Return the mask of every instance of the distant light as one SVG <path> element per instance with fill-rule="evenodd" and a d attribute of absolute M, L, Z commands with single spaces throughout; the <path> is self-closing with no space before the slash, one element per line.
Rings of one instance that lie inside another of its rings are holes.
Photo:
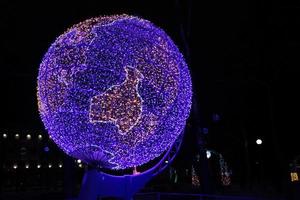
<path fill-rule="evenodd" d="M 13 169 L 17 169 L 18 167 L 17 163 L 16 165 L 15 163 L 13 166 Z"/>
<path fill-rule="evenodd" d="M 211 156 L 211 153 L 208 149 L 206 152 L 206 156 L 208 160 Z"/>
<path fill-rule="evenodd" d="M 168 161 L 167 159 L 165 162 L 166 164 L 170 162 Z"/>
<path fill-rule="evenodd" d="M 27 169 L 29 169 L 29 164 L 26 164 L 25 167 Z"/>
<path fill-rule="evenodd" d="M 300 180 L 299 179 L 297 172 L 292 172 L 290 173 L 291 177 L 291 182 L 295 182 Z"/>
<path fill-rule="evenodd" d="M 19 134 L 15 134 L 15 139 L 19 139 L 20 137 L 20 135 Z"/>
<path fill-rule="evenodd" d="M 204 134 L 208 134 L 209 130 L 208 128 L 202 128 L 203 135 Z"/>
<path fill-rule="evenodd" d="M 196 157 L 198 163 L 200 160 L 200 154 L 197 154 Z"/>
<path fill-rule="evenodd" d="M 48 168 L 52 168 L 52 164 L 50 164 L 49 163 Z"/>
<path fill-rule="evenodd" d="M 218 114 L 213 114 L 212 117 L 213 121 L 216 122 L 220 121 L 220 115 Z"/>
<path fill-rule="evenodd" d="M 29 134 L 27 134 L 26 137 L 27 140 L 30 140 L 31 139 L 31 135 Z"/>
<path fill-rule="evenodd" d="M 42 167 L 41 166 L 39 163 L 37 166 L 38 169 Z"/>
<path fill-rule="evenodd" d="M 39 134 L 38 137 L 39 140 L 42 140 L 42 135 Z"/>
<path fill-rule="evenodd" d="M 48 146 L 45 146 L 44 149 L 45 152 L 49 152 L 50 150 Z"/>
<path fill-rule="evenodd" d="M 63 165 L 61 164 L 59 164 L 59 168 L 62 168 Z"/>
<path fill-rule="evenodd" d="M 262 140 L 261 139 L 257 139 L 256 142 L 257 145 L 261 145 L 262 144 Z"/>
<path fill-rule="evenodd" d="M 7 134 L 4 133 L 3 136 L 3 138 L 7 138 Z"/>
<path fill-rule="evenodd" d="M 79 164 L 82 162 L 79 158 L 77 161 L 78 165 Z"/>
<path fill-rule="evenodd" d="M 78 166 L 81 168 L 84 166 L 80 163 Z"/>

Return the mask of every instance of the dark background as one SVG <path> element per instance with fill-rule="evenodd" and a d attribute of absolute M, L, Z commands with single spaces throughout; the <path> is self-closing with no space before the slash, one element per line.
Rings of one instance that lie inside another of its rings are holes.
<path fill-rule="evenodd" d="M 247 193 L 288 194 L 291 189 L 290 178 L 290 164 L 296 156 L 300 154 L 299 136 L 299 82 L 299 41 L 300 6 L 277 1 L 238 1 L 234 2 L 196 1 L 187 0 L 183 1 L 112 1 L 80 2 L 61 3 L 57 4 L 44 2 L 31 4 L 8 1 L 0 1 L 0 30 L 1 38 L 0 67 L 1 115 L 0 132 L 8 134 L 8 140 L 1 139 L 1 156 L 3 163 L 2 173 L 7 175 L 7 168 L 11 167 L 13 162 L 19 159 L 19 150 L 23 145 L 32 146 L 21 139 L 28 133 L 35 135 L 40 133 L 47 137 L 38 114 L 36 98 L 36 82 L 39 64 L 51 43 L 71 25 L 94 16 L 126 13 L 148 19 L 166 31 L 184 54 L 190 68 L 193 81 L 194 101 L 198 108 L 192 111 L 182 151 L 173 166 L 182 169 L 193 160 L 197 150 L 194 134 L 201 134 L 200 128 L 208 128 L 208 134 L 202 137 L 205 147 L 216 150 L 224 156 L 233 172 L 232 184 L 239 191 Z M 67 159 L 50 141 L 46 140 L 35 150 L 35 154 L 45 159 Z M 45 157 L 42 150 L 45 145 L 53 147 L 53 156 Z M 21 141 L 12 140 L 14 133 L 20 133 Z M 220 115 L 220 121 L 214 122 L 211 117 L 215 114 Z M 214 191 L 219 192 L 217 180 L 213 179 Z M 257 137 L 264 141 L 260 147 L 255 144 Z M 216 173 L 213 169 L 216 164 L 211 161 L 212 174 Z M 201 120 L 200 124 L 194 122 Z M 162 176 L 159 180 L 164 181 Z M 27 156 L 32 157 L 29 152 Z M 10 175 L 5 178 L 10 179 Z M 152 184 L 156 184 L 155 179 Z"/>

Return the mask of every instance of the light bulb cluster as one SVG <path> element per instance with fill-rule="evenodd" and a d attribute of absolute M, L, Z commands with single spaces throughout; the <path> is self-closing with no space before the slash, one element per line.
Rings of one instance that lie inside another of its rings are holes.
<path fill-rule="evenodd" d="M 136 125 L 141 116 L 142 110 L 142 99 L 138 92 L 138 85 L 141 80 L 140 78 L 142 77 L 137 69 L 133 69 L 129 67 L 125 67 L 126 75 L 125 81 L 119 85 L 114 86 L 110 87 L 107 91 L 96 96 L 92 97 L 90 105 L 90 110 L 89 114 L 91 123 L 103 122 L 105 123 L 110 122 L 114 123 L 118 128 L 119 134 L 126 134 L 130 129 Z"/>
<path fill-rule="evenodd" d="M 53 43 L 44 57 L 39 69 L 38 84 L 38 104 L 41 117 L 44 124 L 54 142 L 68 154 L 78 159 L 112 169 L 122 169 L 142 165 L 157 157 L 170 147 L 182 132 L 191 107 L 191 82 L 188 68 L 181 54 L 173 42 L 164 31 L 156 27 L 148 21 L 136 17 L 125 15 L 112 16 L 95 18 L 82 22 L 70 28 Z"/>

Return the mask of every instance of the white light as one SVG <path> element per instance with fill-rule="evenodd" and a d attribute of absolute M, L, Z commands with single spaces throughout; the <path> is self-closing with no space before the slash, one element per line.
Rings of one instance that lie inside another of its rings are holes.
<path fill-rule="evenodd" d="M 30 140 L 31 139 L 31 135 L 29 134 L 27 134 L 26 137 L 27 140 Z"/>
<path fill-rule="evenodd" d="M 3 138 L 7 138 L 7 134 L 4 133 L 3 136 Z"/>
<path fill-rule="evenodd" d="M 17 169 L 18 167 L 17 163 L 16 165 L 15 163 L 13 166 L 14 169 Z"/>
<path fill-rule="evenodd" d="M 261 145 L 262 144 L 262 140 L 261 139 L 257 139 L 256 142 L 257 145 Z"/>
<path fill-rule="evenodd" d="M 78 166 L 81 168 L 84 166 L 80 163 Z"/>
<path fill-rule="evenodd" d="M 42 140 L 42 135 L 38 135 L 38 139 L 41 140 Z"/>
<path fill-rule="evenodd" d="M 15 134 L 15 139 L 19 139 L 20 135 L 19 134 Z"/>
<path fill-rule="evenodd" d="M 39 163 L 37 166 L 38 169 L 42 167 L 41 166 Z"/>
<path fill-rule="evenodd" d="M 211 156 L 211 153 L 208 149 L 206 152 L 206 156 L 208 160 Z"/>
<path fill-rule="evenodd" d="M 63 165 L 61 164 L 59 164 L 59 168 L 62 168 Z"/>
<path fill-rule="evenodd" d="M 29 164 L 26 164 L 25 167 L 27 169 L 29 169 Z"/>
<path fill-rule="evenodd" d="M 79 164 L 82 162 L 79 158 L 77 161 L 78 165 Z"/>
<path fill-rule="evenodd" d="M 50 164 L 49 163 L 48 168 L 52 168 L 52 164 Z"/>
<path fill-rule="evenodd" d="M 166 165 L 169 161 L 167 160 L 165 161 Z"/>

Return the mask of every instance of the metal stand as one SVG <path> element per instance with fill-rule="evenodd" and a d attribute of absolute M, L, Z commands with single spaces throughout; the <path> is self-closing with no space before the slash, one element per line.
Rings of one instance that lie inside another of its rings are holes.
<path fill-rule="evenodd" d="M 109 197 L 114 197 L 119 198 L 123 200 L 131 200 L 135 193 L 139 191 L 151 178 L 155 176 L 166 168 L 173 160 L 177 154 L 181 145 L 182 141 L 183 134 L 182 133 L 175 142 L 165 154 L 161 160 L 153 167 L 145 171 L 138 174 L 119 176 L 112 175 L 93 169 L 86 172 L 83 178 L 82 185 L 78 200 L 97 200 L 98 198 Z"/>
<path fill-rule="evenodd" d="M 134 175 L 116 176 L 109 175 L 102 172 L 99 172 L 94 169 L 86 172 L 84 176 L 81 191 L 79 196 L 79 200 L 97 200 L 98 197 L 117 197 L 124 200 L 131 200 L 133 195 L 140 189 L 152 178 L 151 174 Z"/>

